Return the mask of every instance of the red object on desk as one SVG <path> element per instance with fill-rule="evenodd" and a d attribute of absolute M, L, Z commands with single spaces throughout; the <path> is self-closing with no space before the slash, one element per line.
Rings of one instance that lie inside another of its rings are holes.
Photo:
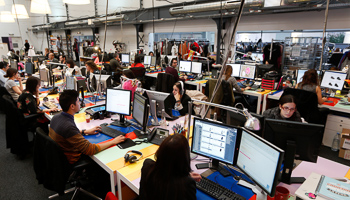
<path fill-rule="evenodd" d="M 333 102 L 331 103 L 324 102 L 323 104 L 326 105 L 330 106 L 334 106 L 338 103 L 340 99 L 331 97 L 326 98 L 328 99 L 326 100 L 331 101 Z"/>

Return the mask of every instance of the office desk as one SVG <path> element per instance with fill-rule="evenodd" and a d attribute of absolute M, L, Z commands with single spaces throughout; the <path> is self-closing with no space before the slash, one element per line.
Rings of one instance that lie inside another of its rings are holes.
<path fill-rule="evenodd" d="M 266 90 L 262 92 L 259 92 L 251 90 L 246 90 L 242 92 L 244 93 L 242 94 L 247 95 L 254 96 L 258 98 L 257 107 L 256 113 L 258 114 L 262 113 L 261 111 L 262 107 L 261 109 L 262 102 L 264 98 L 264 95 L 269 93 L 271 92 L 270 90 Z"/>

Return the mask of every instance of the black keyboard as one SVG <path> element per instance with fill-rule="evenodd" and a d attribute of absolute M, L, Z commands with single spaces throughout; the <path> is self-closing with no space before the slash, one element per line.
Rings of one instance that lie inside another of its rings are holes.
<path fill-rule="evenodd" d="M 202 176 L 202 178 L 200 182 L 196 182 L 196 188 L 200 190 L 212 197 L 219 200 L 244 200 L 246 199 L 242 196 L 220 185 L 212 181 L 207 178 Z"/>
<path fill-rule="evenodd" d="M 125 136 L 124 135 L 126 134 L 120 131 L 109 127 L 105 125 L 101 125 L 101 130 L 100 132 L 104 134 L 114 138 L 121 135 Z"/>

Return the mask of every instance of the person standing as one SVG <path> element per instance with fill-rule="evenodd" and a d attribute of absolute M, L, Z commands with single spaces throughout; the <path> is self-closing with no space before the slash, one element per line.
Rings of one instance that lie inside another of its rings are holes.
<path fill-rule="evenodd" d="M 30 43 L 29 45 L 28 40 L 25 40 L 25 45 L 24 43 L 25 48 L 25 50 L 26 56 L 30 47 Z"/>
<path fill-rule="evenodd" d="M 79 44 L 77 38 L 74 38 L 73 49 L 74 53 L 75 53 L 76 60 L 78 63 L 79 59 Z"/>
<path fill-rule="evenodd" d="M 60 37 L 57 37 L 57 41 L 56 44 L 58 52 L 58 55 L 62 55 L 60 54 L 61 52 L 63 56 L 64 54 L 64 52 L 62 50 L 62 46 Z"/>

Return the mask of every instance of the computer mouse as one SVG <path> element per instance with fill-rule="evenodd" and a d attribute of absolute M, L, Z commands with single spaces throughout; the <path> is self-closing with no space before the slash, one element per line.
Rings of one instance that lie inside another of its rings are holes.
<path fill-rule="evenodd" d="M 100 126 L 107 126 L 109 124 L 107 123 L 104 123 L 100 124 Z"/>

